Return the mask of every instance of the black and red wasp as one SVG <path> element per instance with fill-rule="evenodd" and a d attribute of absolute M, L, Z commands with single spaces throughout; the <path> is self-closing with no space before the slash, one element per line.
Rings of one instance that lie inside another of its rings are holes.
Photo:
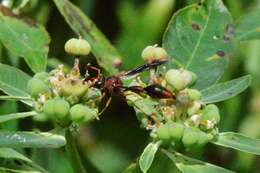
<path fill-rule="evenodd" d="M 103 94 L 109 96 L 109 98 L 107 102 L 105 107 L 106 107 L 110 104 L 112 96 L 116 95 L 119 96 L 125 96 L 122 94 L 126 91 L 130 91 L 134 92 L 138 94 L 144 93 L 148 95 L 152 98 L 159 99 L 174 99 L 175 97 L 173 93 L 164 87 L 159 84 L 152 84 L 145 87 L 137 86 L 131 86 L 129 87 L 123 86 L 122 78 L 125 78 L 137 75 L 142 72 L 145 71 L 153 69 L 156 70 L 158 66 L 159 66 L 167 62 L 167 60 L 156 60 L 149 63 L 144 64 L 136 68 L 121 75 L 115 75 L 106 77 L 101 74 L 100 69 L 97 68 L 92 66 L 88 66 L 88 72 L 91 71 L 96 73 L 96 75 L 94 76 L 86 76 L 85 81 L 91 83 L 93 87 L 97 88 L 101 90 Z"/>

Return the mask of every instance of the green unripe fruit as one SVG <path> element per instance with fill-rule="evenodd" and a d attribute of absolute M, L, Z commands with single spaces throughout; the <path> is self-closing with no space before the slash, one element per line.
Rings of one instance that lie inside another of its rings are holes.
<path fill-rule="evenodd" d="M 180 141 L 183 136 L 184 131 L 184 127 L 183 125 L 178 123 L 173 122 L 168 124 L 169 128 L 169 132 L 171 139 L 175 142 Z"/>
<path fill-rule="evenodd" d="M 220 121 L 220 115 L 219 110 L 217 106 L 213 104 L 209 104 L 211 105 L 207 105 L 204 109 L 201 117 L 203 121 L 207 121 L 207 120 L 217 123 Z"/>
<path fill-rule="evenodd" d="M 156 45 L 152 46 L 148 46 L 144 49 L 142 53 L 142 57 L 145 61 L 150 62 L 156 60 L 160 60 L 167 59 L 168 57 L 167 52 L 165 51 L 166 50 L 160 47 L 156 47 L 158 46 Z"/>
<path fill-rule="evenodd" d="M 80 39 L 72 38 L 73 39 L 69 39 L 65 44 L 65 48 L 64 46 L 66 52 L 70 54 L 76 55 L 80 55 L 84 56 L 89 54 L 91 50 L 90 44 L 85 40 L 84 39 Z"/>
<path fill-rule="evenodd" d="M 37 73 L 32 77 L 38 79 L 42 81 L 45 81 L 48 77 L 48 73 L 46 72 L 41 72 Z"/>
<path fill-rule="evenodd" d="M 38 97 L 40 93 L 41 94 L 48 92 L 49 90 L 48 86 L 42 81 L 38 79 L 34 78 L 33 78 L 29 80 L 27 86 L 27 88 L 29 92 L 32 97 Z"/>
<path fill-rule="evenodd" d="M 201 92 L 195 89 L 187 89 L 190 99 L 194 101 L 196 100 L 200 100 L 202 96 Z"/>
<path fill-rule="evenodd" d="M 54 109 L 55 105 L 55 100 L 51 99 L 53 100 L 49 100 L 45 102 L 43 106 L 43 110 L 44 114 L 48 115 L 50 118 L 55 118 L 52 116 L 55 116 L 55 109 L 54 111 L 55 107 Z"/>
<path fill-rule="evenodd" d="M 198 133 L 198 139 L 197 144 L 200 148 L 201 147 L 208 143 L 209 141 L 208 135 L 204 132 L 200 131 Z"/>
<path fill-rule="evenodd" d="M 185 147 L 189 148 L 196 144 L 198 140 L 198 136 L 197 132 L 193 129 L 189 128 L 186 128 L 184 131 L 183 138 L 182 136 L 182 141 Z"/>
<path fill-rule="evenodd" d="M 201 103 L 196 101 L 195 102 L 191 102 L 193 103 L 188 107 L 187 112 L 189 116 L 190 114 L 190 116 L 195 114 L 198 113 L 201 108 Z"/>
<path fill-rule="evenodd" d="M 169 126 L 167 125 L 162 125 L 158 128 L 157 132 L 158 138 L 164 143 L 170 143 L 171 141 L 171 137 L 169 131 Z"/>
<path fill-rule="evenodd" d="M 186 70 L 182 70 L 170 69 L 172 70 L 168 70 L 165 75 L 165 78 L 168 84 L 172 86 L 174 89 L 178 90 L 182 90 L 188 86 L 193 82 L 193 77 L 192 72 Z"/>
<path fill-rule="evenodd" d="M 53 100 L 49 100 L 44 103 L 43 108 L 43 112 L 51 118 L 63 119 L 68 115 L 70 107 L 69 103 L 63 99 L 51 99 Z"/>
<path fill-rule="evenodd" d="M 88 122 L 92 120 L 96 117 L 96 113 L 94 112 L 93 111 L 93 110 L 86 106 L 81 104 L 77 104 L 73 106 L 70 110 L 70 116 L 72 121 L 79 123 L 84 122 Z"/>
<path fill-rule="evenodd" d="M 63 119 L 68 115 L 70 108 L 70 106 L 68 102 L 63 99 L 55 99 L 55 103 L 54 108 L 55 114 L 58 119 Z"/>

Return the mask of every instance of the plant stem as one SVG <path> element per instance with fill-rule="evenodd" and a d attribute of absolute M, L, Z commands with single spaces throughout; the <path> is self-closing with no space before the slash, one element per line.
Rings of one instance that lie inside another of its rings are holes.
<path fill-rule="evenodd" d="M 65 147 L 66 149 L 66 151 L 72 165 L 72 167 L 74 171 L 74 173 L 87 173 L 87 172 L 84 167 L 81 160 L 76 144 L 76 140 L 74 135 L 71 129 L 67 129 L 65 136 L 66 138 L 67 143 Z"/>
<path fill-rule="evenodd" d="M 7 96 L 3 95 L 5 96 L 0 96 L 0 100 L 33 100 L 29 97 L 25 97 L 13 96 Z"/>

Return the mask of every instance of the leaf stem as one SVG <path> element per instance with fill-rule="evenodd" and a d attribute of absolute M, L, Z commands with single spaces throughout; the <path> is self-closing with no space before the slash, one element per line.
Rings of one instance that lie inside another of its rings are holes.
<path fill-rule="evenodd" d="M 68 128 L 65 135 L 67 143 L 65 147 L 66 149 L 66 151 L 72 165 L 72 167 L 74 171 L 74 173 L 87 173 L 87 172 L 84 167 L 82 163 L 82 161 L 79 154 L 76 144 L 76 140 L 72 130 Z"/>
<path fill-rule="evenodd" d="M 15 96 L 0 96 L 0 100 L 33 100 L 29 97 L 25 97 Z"/>

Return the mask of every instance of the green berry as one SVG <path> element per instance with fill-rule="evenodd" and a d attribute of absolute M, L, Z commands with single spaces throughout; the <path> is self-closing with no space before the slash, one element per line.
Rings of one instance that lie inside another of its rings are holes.
<path fill-rule="evenodd" d="M 95 112 L 90 108 L 84 105 L 80 104 L 77 104 L 73 106 L 70 110 L 70 116 L 72 121 L 79 123 L 84 122 L 88 122 L 92 120 L 96 117 L 97 113 L 98 112 Z"/>
<path fill-rule="evenodd" d="M 200 131 L 198 133 L 198 139 L 197 144 L 200 148 L 201 147 L 208 143 L 209 141 L 208 135 L 204 132 Z"/>
<path fill-rule="evenodd" d="M 48 77 L 48 73 L 46 72 L 41 72 L 37 73 L 32 77 L 38 79 L 42 81 L 45 81 Z"/>
<path fill-rule="evenodd" d="M 194 101 L 196 100 L 200 100 L 202 96 L 201 92 L 195 89 L 187 89 L 190 99 Z"/>
<path fill-rule="evenodd" d="M 65 51 L 70 54 L 76 55 L 80 55 L 84 56 L 89 54 L 91 50 L 90 44 L 85 40 L 81 39 L 71 38 L 73 39 L 69 39 L 65 44 Z"/>
<path fill-rule="evenodd" d="M 53 100 L 49 100 L 44 103 L 43 108 L 43 112 L 51 118 L 58 119 L 63 119 L 68 115 L 70 107 L 69 103 L 63 99 L 51 99 Z"/>
<path fill-rule="evenodd" d="M 220 121 L 220 115 L 219 110 L 217 106 L 213 104 L 209 104 L 211 105 L 207 105 L 204 109 L 202 115 L 202 117 L 201 117 L 203 121 L 207 121 L 207 120 L 217 123 Z"/>
<path fill-rule="evenodd" d="M 43 110 L 44 114 L 48 115 L 50 118 L 54 118 L 55 114 L 55 109 L 54 111 L 55 107 L 55 100 L 53 99 L 51 100 L 49 100 L 45 102 L 43 106 Z"/>
<path fill-rule="evenodd" d="M 183 125 L 178 123 L 173 122 L 168 124 L 169 126 L 169 131 L 170 137 L 171 137 L 173 141 L 178 142 L 176 141 L 180 141 L 183 136 L 184 131 L 184 127 Z"/>
<path fill-rule="evenodd" d="M 197 143 L 198 139 L 198 135 L 196 131 L 194 129 L 190 128 L 185 128 L 184 133 L 182 139 L 182 141 L 185 147 L 189 148 L 193 146 Z"/>
<path fill-rule="evenodd" d="M 158 128 L 157 132 L 158 138 L 164 143 L 170 143 L 171 141 L 171 137 L 169 131 L 169 126 L 167 125 L 162 125 Z"/>
<path fill-rule="evenodd" d="M 42 81 L 38 79 L 34 78 L 33 78 L 29 80 L 27 86 L 27 88 L 29 92 L 32 97 L 38 97 L 40 93 L 41 94 L 48 92 L 49 90 L 48 86 Z"/>
<path fill-rule="evenodd" d="M 69 103 L 63 99 L 55 99 L 54 108 L 55 114 L 58 119 L 64 119 L 68 114 L 69 113 L 70 107 Z"/>

